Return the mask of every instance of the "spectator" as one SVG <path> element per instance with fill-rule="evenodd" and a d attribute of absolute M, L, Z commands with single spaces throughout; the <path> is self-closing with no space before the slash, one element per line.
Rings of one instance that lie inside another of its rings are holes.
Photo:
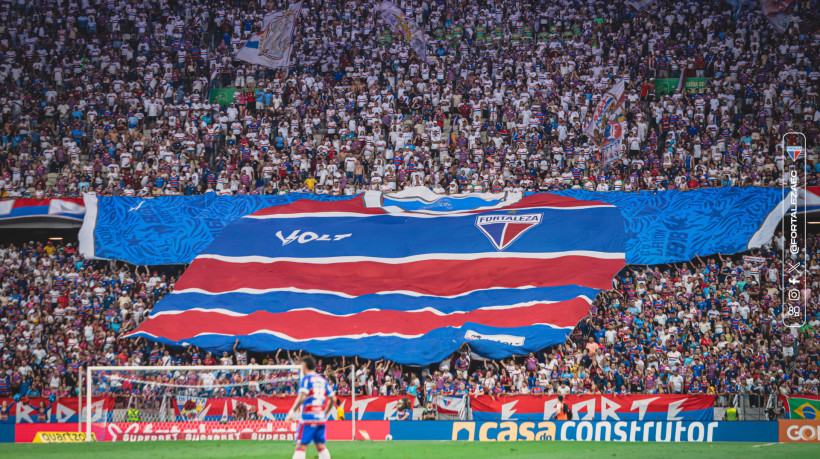
<path fill-rule="evenodd" d="M 422 420 L 436 420 L 436 411 L 432 402 L 427 402 L 426 406 L 422 414 Z"/>
<path fill-rule="evenodd" d="M 412 410 L 412 404 L 408 398 L 403 398 L 398 401 L 396 416 L 397 416 L 397 420 L 401 421 L 408 420 L 412 420 L 413 413 Z"/>

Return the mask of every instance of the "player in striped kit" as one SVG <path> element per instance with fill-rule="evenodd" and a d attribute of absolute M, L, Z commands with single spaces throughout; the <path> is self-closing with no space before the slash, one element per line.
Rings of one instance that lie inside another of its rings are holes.
<path fill-rule="evenodd" d="M 286 421 L 292 420 L 301 409 L 301 416 L 296 441 L 296 448 L 292 459 L 304 459 L 308 445 L 313 442 L 317 450 L 319 459 L 331 459 L 329 451 L 326 447 L 325 426 L 330 411 L 334 409 L 336 400 L 335 393 L 324 377 L 316 373 L 316 362 L 311 356 L 307 356 L 302 359 L 302 375 L 299 386 L 299 393 L 297 399 L 287 416 Z"/>

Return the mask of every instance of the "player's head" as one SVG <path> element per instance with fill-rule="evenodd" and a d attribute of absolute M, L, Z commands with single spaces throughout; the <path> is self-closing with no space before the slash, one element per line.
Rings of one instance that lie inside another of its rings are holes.
<path fill-rule="evenodd" d="M 316 367 L 316 360 L 311 356 L 306 356 L 302 358 L 302 372 L 305 373 L 315 371 Z"/>

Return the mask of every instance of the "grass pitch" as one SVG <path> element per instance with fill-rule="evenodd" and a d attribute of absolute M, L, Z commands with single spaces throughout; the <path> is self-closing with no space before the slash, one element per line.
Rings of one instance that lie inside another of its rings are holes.
<path fill-rule="evenodd" d="M 674 458 L 701 459 L 711 458 L 732 459 L 820 457 L 820 444 L 738 443 L 625 443 L 603 442 L 510 442 L 500 443 L 413 441 L 389 442 L 330 442 L 328 446 L 334 459 L 385 458 L 395 459 L 440 458 L 453 459 L 502 458 L 562 458 L 575 459 L 593 457 L 598 459 L 613 458 L 633 459 L 637 457 L 670 459 Z M 210 441 L 194 442 L 178 441 L 171 442 L 67 444 L 0 444 L 0 457 L 19 459 L 26 458 L 143 459 L 263 458 L 292 458 L 293 443 L 282 441 Z M 315 450 L 311 445 L 307 458 L 317 458 Z"/>

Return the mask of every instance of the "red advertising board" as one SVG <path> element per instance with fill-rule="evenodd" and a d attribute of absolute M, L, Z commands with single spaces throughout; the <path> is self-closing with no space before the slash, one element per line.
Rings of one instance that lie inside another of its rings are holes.
<path fill-rule="evenodd" d="M 29 443 L 33 442 L 35 435 L 39 432 L 79 432 L 80 430 L 77 422 L 71 423 L 23 423 L 15 425 L 15 443 Z"/>
<path fill-rule="evenodd" d="M 569 395 L 564 398 L 564 403 L 568 405 L 573 413 L 573 419 L 588 420 L 669 420 L 694 421 L 713 420 L 715 397 L 704 395 L 670 395 L 637 394 L 633 395 Z M 540 396 L 530 395 L 518 396 L 474 396 L 470 398 L 473 420 L 553 420 L 558 401 L 557 396 L 544 395 Z"/>

